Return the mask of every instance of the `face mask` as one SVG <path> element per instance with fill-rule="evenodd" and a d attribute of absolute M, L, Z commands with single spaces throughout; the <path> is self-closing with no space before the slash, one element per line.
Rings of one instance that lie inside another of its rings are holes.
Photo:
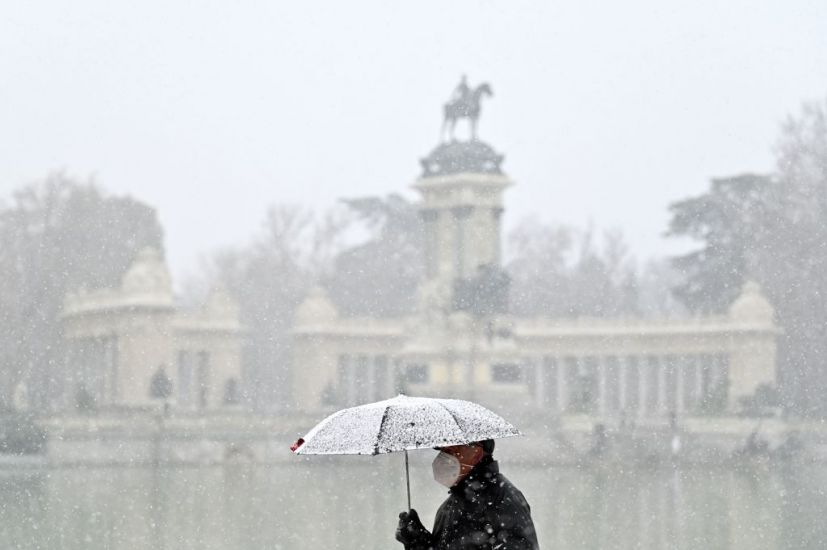
<path fill-rule="evenodd" d="M 455 485 L 459 480 L 461 468 L 460 462 L 458 458 L 451 454 L 441 451 L 437 455 L 432 464 L 433 475 L 435 480 L 441 484 L 449 488 Z"/>

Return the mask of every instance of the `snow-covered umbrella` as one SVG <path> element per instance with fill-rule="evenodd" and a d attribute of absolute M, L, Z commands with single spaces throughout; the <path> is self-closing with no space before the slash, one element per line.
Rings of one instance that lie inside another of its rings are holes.
<path fill-rule="evenodd" d="M 440 399 L 400 395 L 394 398 L 341 410 L 330 415 L 293 444 L 291 448 L 295 454 L 310 455 L 373 455 L 396 452 L 404 452 L 408 508 L 410 509 L 410 493 L 409 468 L 407 451 L 471 443 L 484 440 L 521 435 L 517 429 L 501 417 L 484 407 L 473 402 L 455 399 Z"/>

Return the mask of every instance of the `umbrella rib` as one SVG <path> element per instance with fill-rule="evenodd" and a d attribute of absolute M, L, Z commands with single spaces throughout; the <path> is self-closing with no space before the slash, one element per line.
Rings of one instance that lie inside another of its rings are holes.
<path fill-rule="evenodd" d="M 379 454 L 379 442 L 382 434 L 382 430 L 390 409 L 390 406 L 386 406 L 378 428 L 376 442 L 374 446 L 374 455 Z"/>
<path fill-rule="evenodd" d="M 437 402 L 449 415 L 453 420 L 457 426 L 458 429 L 464 438 L 465 437 L 465 433 L 464 433 L 462 428 L 456 417 L 443 403 L 439 402 Z"/>

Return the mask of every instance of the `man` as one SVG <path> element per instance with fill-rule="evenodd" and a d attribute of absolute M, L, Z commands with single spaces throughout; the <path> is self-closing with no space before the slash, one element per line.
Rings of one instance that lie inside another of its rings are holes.
<path fill-rule="evenodd" d="M 434 479 L 449 488 L 449 496 L 437 511 L 433 532 L 428 532 L 419 519 L 416 510 L 400 513 L 396 537 L 408 550 L 470 550 L 479 549 L 502 550 L 540 550 L 528 504 L 520 491 L 509 482 L 499 471 L 497 462 L 493 458 L 494 440 L 487 440 L 470 444 L 438 448 L 439 452 L 433 463 Z"/>
<path fill-rule="evenodd" d="M 470 88 L 468 85 L 466 75 L 462 75 L 460 82 L 455 89 L 451 96 L 449 100 L 449 104 L 453 104 L 459 102 L 465 103 L 468 96 L 470 92 Z"/>

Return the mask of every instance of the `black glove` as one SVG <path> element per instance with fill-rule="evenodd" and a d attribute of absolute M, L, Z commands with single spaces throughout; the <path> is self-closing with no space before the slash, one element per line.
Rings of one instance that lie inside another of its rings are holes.
<path fill-rule="evenodd" d="M 431 547 L 431 534 L 422 524 L 415 509 L 409 511 L 400 513 L 398 526 L 396 532 L 396 539 L 404 545 L 406 549 L 415 550 L 425 550 Z"/>

